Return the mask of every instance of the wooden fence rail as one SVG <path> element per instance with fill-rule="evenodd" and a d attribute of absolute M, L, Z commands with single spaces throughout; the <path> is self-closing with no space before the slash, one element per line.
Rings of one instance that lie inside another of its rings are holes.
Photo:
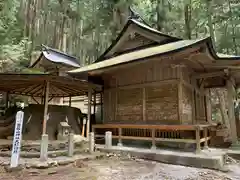
<path fill-rule="evenodd" d="M 113 139 L 118 139 L 118 143 L 122 145 L 122 140 L 143 140 L 152 142 L 152 147 L 156 147 L 156 142 L 162 142 L 185 143 L 189 143 L 196 144 L 196 153 L 199 153 L 201 150 L 201 143 L 204 143 L 204 148 L 208 148 L 208 142 L 210 139 L 209 132 L 209 128 L 213 126 L 209 125 L 147 125 L 125 124 L 97 124 L 92 126 L 92 131 L 96 134 L 95 137 L 104 137 L 104 133 L 107 131 L 111 131 L 113 135 L 112 136 Z"/>

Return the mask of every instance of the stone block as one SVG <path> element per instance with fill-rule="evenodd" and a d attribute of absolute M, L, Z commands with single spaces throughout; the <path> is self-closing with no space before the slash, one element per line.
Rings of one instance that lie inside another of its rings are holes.
<path fill-rule="evenodd" d="M 112 146 L 112 132 L 108 131 L 105 133 L 105 147 L 107 148 L 111 148 Z"/>
<path fill-rule="evenodd" d="M 41 143 L 40 156 L 40 160 L 43 161 L 47 161 L 48 157 L 48 135 L 47 134 L 43 134 L 42 136 Z"/>

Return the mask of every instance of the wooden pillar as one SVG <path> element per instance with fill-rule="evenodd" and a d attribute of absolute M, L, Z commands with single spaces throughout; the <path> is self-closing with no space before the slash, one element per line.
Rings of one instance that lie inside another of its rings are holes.
<path fill-rule="evenodd" d="M 89 88 L 88 93 L 88 109 L 87 124 L 87 131 L 86 136 L 88 137 L 90 130 L 90 126 L 91 122 L 90 124 L 91 114 L 91 106 L 92 94 L 92 90 L 93 89 Z"/>
<path fill-rule="evenodd" d="M 192 91 L 192 124 L 195 124 L 196 122 L 196 89 L 195 91 L 196 87 L 196 79 L 192 78 L 191 80 L 192 88 L 193 86 Z"/>
<path fill-rule="evenodd" d="M 200 137 L 200 127 L 198 126 L 196 126 L 195 134 L 196 138 L 196 153 L 200 153 L 201 151 Z"/>
<path fill-rule="evenodd" d="M 205 103 L 206 115 L 207 121 L 208 123 L 212 123 L 212 111 L 211 102 L 211 98 L 210 89 L 206 89 L 205 92 Z"/>
<path fill-rule="evenodd" d="M 71 105 L 72 99 L 70 95 L 69 100 L 69 107 L 71 107 Z"/>
<path fill-rule="evenodd" d="M 199 115 L 198 113 L 201 123 L 203 118 L 206 120 L 207 119 L 206 116 L 205 101 L 205 94 L 204 83 L 205 79 L 201 79 L 201 83 L 199 88 L 200 92 L 199 95 L 200 99 L 199 100 L 199 104 L 200 106 L 198 107 L 199 113 Z"/>
<path fill-rule="evenodd" d="M 234 109 L 234 102 L 235 92 L 236 94 L 235 89 L 233 83 L 233 79 L 228 79 L 227 82 L 227 92 L 228 96 L 227 94 L 228 108 L 228 114 L 230 126 L 230 130 L 232 143 L 233 145 L 238 143 L 238 138 L 237 136 L 236 123 Z"/>
<path fill-rule="evenodd" d="M 44 100 L 45 100 L 44 105 L 44 113 L 43 126 L 43 130 L 42 134 L 45 135 L 46 133 L 47 120 L 48 114 L 47 116 L 48 112 L 48 105 L 49 91 L 49 85 L 50 85 L 48 81 L 46 81 L 45 85 Z"/>
<path fill-rule="evenodd" d="M 94 103 L 93 101 L 94 107 L 93 111 L 95 116 L 96 112 L 96 91 L 94 94 L 94 101 L 93 99 Z"/>
<path fill-rule="evenodd" d="M 206 126 L 204 129 L 204 140 L 205 138 L 204 145 L 204 149 L 208 149 L 208 129 Z"/>
<path fill-rule="evenodd" d="M 101 92 L 100 95 L 100 100 L 101 104 L 100 102 L 101 106 L 101 118 L 102 124 L 104 122 L 103 117 L 103 92 Z"/>
<path fill-rule="evenodd" d="M 141 100 L 143 100 L 142 104 L 142 108 L 143 120 L 145 123 L 146 119 L 146 89 L 147 88 L 143 87 L 143 99 Z"/>
<path fill-rule="evenodd" d="M 178 88 L 178 116 L 180 124 L 184 123 L 182 122 L 183 120 L 182 115 L 183 117 L 183 83 L 182 70 L 181 66 L 176 67 L 178 68 L 178 75 L 179 79 Z"/>
<path fill-rule="evenodd" d="M 8 109 L 9 105 L 9 92 L 6 92 L 6 99 L 5 104 L 5 108 Z"/>

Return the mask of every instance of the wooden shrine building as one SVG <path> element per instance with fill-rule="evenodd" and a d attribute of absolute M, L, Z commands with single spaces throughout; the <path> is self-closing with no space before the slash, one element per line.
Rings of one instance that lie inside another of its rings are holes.
<path fill-rule="evenodd" d="M 198 124 L 200 130 L 212 124 L 211 117 L 211 107 L 209 95 L 209 89 L 215 87 L 226 87 L 228 91 L 228 113 L 230 121 L 232 140 L 235 144 L 237 142 L 236 127 L 234 112 L 235 89 L 240 83 L 240 57 L 234 56 L 221 55 L 215 52 L 210 37 L 196 40 L 186 40 L 170 36 L 151 28 L 147 25 L 133 19 L 129 19 L 127 23 L 117 38 L 96 62 L 90 65 L 73 70 L 69 72 L 71 75 L 79 78 L 87 76 L 89 80 L 93 80 L 103 85 L 103 106 L 104 112 L 103 125 L 96 125 L 95 128 L 110 128 L 113 132 L 113 136 L 120 139 L 129 139 L 144 131 L 136 130 L 137 129 L 146 130 L 144 135 L 139 139 L 147 140 L 154 136 L 164 141 L 171 141 L 171 138 L 178 138 L 182 135 L 171 133 L 176 130 L 194 130 Z M 206 131 L 205 141 L 209 141 Z M 135 129 L 135 132 L 130 132 L 129 129 Z M 115 134 L 115 129 L 120 129 Z M 169 132 L 167 135 L 161 132 Z M 195 138 L 197 138 L 202 139 L 196 135 Z"/>

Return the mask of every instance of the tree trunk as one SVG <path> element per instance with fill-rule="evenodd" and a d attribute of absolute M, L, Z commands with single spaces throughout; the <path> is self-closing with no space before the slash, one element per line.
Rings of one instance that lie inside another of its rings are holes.
<path fill-rule="evenodd" d="M 213 29 L 212 16 L 213 11 L 212 7 L 213 8 L 212 4 L 212 0 L 206 0 L 207 9 L 208 21 L 208 26 L 210 35 L 212 40 L 213 46 L 214 50 L 215 48 L 215 44 L 216 46 L 215 40 L 214 27 Z"/>
<path fill-rule="evenodd" d="M 156 12 L 157 14 L 157 29 L 160 31 L 162 31 L 164 26 L 164 22 L 166 18 L 166 14 L 164 13 L 166 13 L 165 8 L 165 0 L 157 0 Z"/>
<path fill-rule="evenodd" d="M 187 39 L 191 39 L 191 10 L 192 12 L 191 7 L 191 0 L 188 0 L 184 6 L 185 23 L 185 29 L 186 35 L 185 35 Z"/>
<path fill-rule="evenodd" d="M 24 31 L 24 35 L 25 37 L 29 37 L 29 25 L 30 19 L 31 15 L 30 17 L 31 7 L 31 1 L 27 1 L 27 7 L 25 13 L 25 22 Z"/>
<path fill-rule="evenodd" d="M 234 24 L 232 11 L 231 7 L 230 0 L 228 0 L 228 3 L 230 16 L 232 28 L 232 40 L 233 42 L 235 55 L 238 55 L 238 49 L 236 41 L 236 37 L 235 28 Z"/>

